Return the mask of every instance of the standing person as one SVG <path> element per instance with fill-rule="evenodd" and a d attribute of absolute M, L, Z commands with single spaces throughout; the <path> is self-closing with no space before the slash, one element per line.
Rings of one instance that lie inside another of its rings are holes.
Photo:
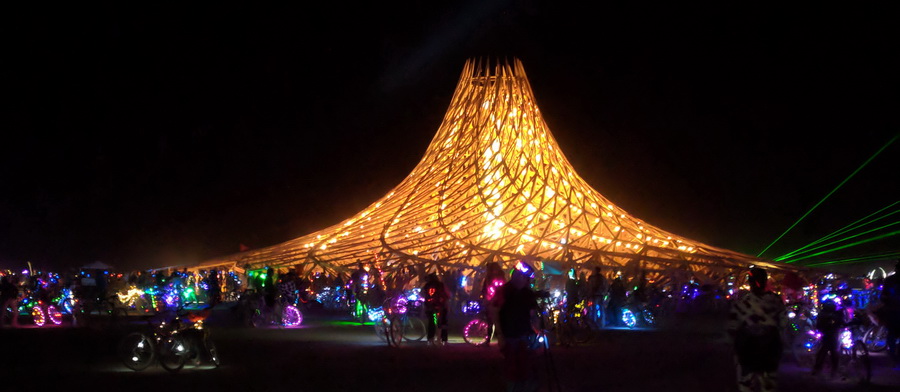
<path fill-rule="evenodd" d="M 458 304 L 459 278 L 460 276 L 457 269 L 450 268 L 443 273 L 443 282 L 449 294 L 448 303 L 448 309 L 452 309 L 459 310 Z"/>
<path fill-rule="evenodd" d="M 754 266 L 750 271 L 748 281 L 751 291 L 741 296 L 734 301 L 729 313 L 728 331 L 733 340 L 738 370 L 738 391 L 775 391 L 777 387 L 777 372 L 782 354 L 781 328 L 785 307 L 780 296 L 766 289 L 768 277 L 766 270 Z"/>
<path fill-rule="evenodd" d="M 432 273 L 427 276 L 426 282 L 421 291 L 423 295 L 424 305 L 427 320 L 427 336 L 429 345 L 435 345 L 435 341 L 436 329 L 440 328 L 440 345 L 446 345 L 448 341 L 447 318 L 447 304 L 449 297 L 449 293 L 444 284 L 438 277 L 436 273 Z"/>
<path fill-rule="evenodd" d="M 279 293 L 276 284 L 276 271 L 270 266 L 266 266 L 265 268 L 263 284 L 262 290 L 263 298 L 267 313 L 267 321 L 276 320 L 280 320 L 280 314 L 277 314 L 276 303 Z"/>
<path fill-rule="evenodd" d="M 219 271 L 214 267 L 209 273 L 207 280 L 208 290 L 208 306 L 211 308 L 215 306 L 221 302 L 222 298 L 221 293 L 221 289 L 219 275 Z"/>
<path fill-rule="evenodd" d="M 622 278 L 617 275 L 609 287 L 609 299 L 607 307 L 607 325 L 617 326 L 622 325 L 621 312 L 626 300 L 626 290 Z"/>
<path fill-rule="evenodd" d="M 575 268 L 568 269 L 567 279 L 565 284 L 566 306 L 566 310 L 568 314 L 572 314 L 576 304 L 580 301 L 579 292 L 580 294 L 580 282 L 577 277 Z"/>
<path fill-rule="evenodd" d="M 534 269 L 520 260 L 510 279 L 497 293 L 493 299 L 490 308 L 499 326 L 497 335 L 501 353 L 504 358 L 504 376 L 508 391 L 536 391 L 538 387 L 537 370 L 537 356 L 532 343 L 535 336 L 535 332 L 532 320 L 536 315 L 536 311 L 538 307 L 536 293 L 530 288 L 530 280 L 534 278 Z"/>
<path fill-rule="evenodd" d="M 504 273 L 499 263 L 492 261 L 487 264 L 484 278 L 481 290 L 482 304 L 484 310 L 488 308 L 495 295 L 503 286 L 506 282 Z M 487 324 L 487 334 L 485 342 L 480 344 L 481 346 L 488 347 L 493 336 L 496 322 L 491 311 L 485 311 L 485 320 Z"/>
<path fill-rule="evenodd" d="M 821 345 L 815 359 L 812 374 L 817 375 L 823 368 L 826 357 L 830 354 L 830 363 L 831 367 L 830 371 L 832 378 L 836 373 L 839 361 L 839 332 L 844 324 L 844 314 L 838 310 L 836 304 L 833 300 L 828 300 L 822 304 L 822 308 L 816 319 L 816 329 L 821 335 L 820 341 Z"/>
<path fill-rule="evenodd" d="M 0 281 L 0 326 L 2 326 L 2 321 L 8 312 L 10 314 L 11 322 L 11 326 L 15 328 L 18 327 L 18 304 L 19 290 L 18 286 L 14 283 L 13 278 L 9 275 L 4 275 Z"/>
<path fill-rule="evenodd" d="M 605 317 L 603 317 L 604 309 L 603 303 L 606 290 L 606 280 L 602 273 L 601 266 L 595 266 L 592 274 L 588 279 L 589 297 L 592 303 L 592 314 L 601 320 L 597 320 L 601 327 L 604 326 Z"/>
<path fill-rule="evenodd" d="M 882 290 L 880 294 L 881 307 L 878 311 L 878 317 L 887 329 L 887 336 L 886 338 L 888 355 L 894 360 L 895 366 L 900 366 L 900 353 L 898 349 L 897 341 L 900 336 L 900 259 L 898 259 L 895 268 L 895 273 L 884 280 Z"/>

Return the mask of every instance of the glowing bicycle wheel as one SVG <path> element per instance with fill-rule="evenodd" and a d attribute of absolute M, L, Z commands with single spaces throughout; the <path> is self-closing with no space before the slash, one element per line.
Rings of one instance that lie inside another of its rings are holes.
<path fill-rule="evenodd" d="M 487 340 L 488 325 L 486 321 L 480 318 L 475 318 L 467 323 L 463 331 L 463 336 L 465 341 L 470 344 L 477 345 L 484 344 Z"/>
<path fill-rule="evenodd" d="M 134 332 L 124 337 L 120 342 L 118 346 L 118 355 L 121 362 L 127 367 L 136 371 L 140 371 L 149 367 L 154 361 L 156 357 L 154 345 L 150 336 L 138 332 Z"/>
<path fill-rule="evenodd" d="M 863 339 L 867 347 L 869 352 L 876 353 L 886 350 L 887 344 L 887 329 L 883 324 L 869 329 L 865 333 Z"/>
<path fill-rule="evenodd" d="M 297 326 L 301 324 L 303 320 L 303 316 L 297 307 L 291 305 L 287 305 L 283 310 L 282 319 L 282 323 L 284 326 L 291 327 Z"/>
<path fill-rule="evenodd" d="M 634 328 L 637 323 L 637 319 L 633 312 L 629 309 L 624 309 L 622 312 L 622 316 L 621 318 L 623 323 L 629 328 Z"/>
<path fill-rule="evenodd" d="M 655 316 L 650 312 L 646 310 L 642 312 L 642 316 L 644 323 L 648 326 L 654 326 L 655 324 Z"/>
<path fill-rule="evenodd" d="M 40 306 L 34 306 L 31 311 L 35 326 L 42 327 L 46 322 L 46 318 L 43 311 Z"/>
<path fill-rule="evenodd" d="M 54 305 L 50 305 L 47 307 L 46 314 L 47 318 L 55 325 L 60 325 L 62 321 L 62 314 Z"/>

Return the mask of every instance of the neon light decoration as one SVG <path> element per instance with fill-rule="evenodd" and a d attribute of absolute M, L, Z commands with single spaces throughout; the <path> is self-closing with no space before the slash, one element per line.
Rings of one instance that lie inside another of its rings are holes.
<path fill-rule="evenodd" d="M 282 323 L 285 326 L 292 327 L 297 326 L 301 324 L 303 320 L 303 315 L 297 307 L 292 305 L 289 305 L 283 308 Z"/>

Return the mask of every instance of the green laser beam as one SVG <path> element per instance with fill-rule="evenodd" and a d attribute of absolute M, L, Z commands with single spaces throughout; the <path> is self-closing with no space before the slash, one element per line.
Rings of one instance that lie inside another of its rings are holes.
<path fill-rule="evenodd" d="M 809 247 L 848 232 L 858 229 L 883 219 L 895 214 L 900 213 L 900 210 L 894 211 L 876 218 L 860 224 L 864 220 L 870 218 L 874 215 L 879 213 L 899 203 L 900 201 L 897 201 L 888 206 L 883 208 L 840 229 L 790 252 L 773 259 L 777 261 L 789 258 L 791 256 Z"/>
<path fill-rule="evenodd" d="M 859 241 L 839 247 L 820 252 L 800 258 L 789 261 L 787 263 L 791 263 L 821 255 L 848 248 L 854 246 L 860 245 L 878 240 L 900 234 L 900 231 L 896 231 L 888 233 L 875 237 Z"/>
<path fill-rule="evenodd" d="M 830 242 L 807 250 L 799 253 L 797 255 L 807 253 L 833 245 L 842 242 L 847 241 L 851 239 L 859 237 L 866 234 L 881 230 L 888 227 L 900 224 L 900 220 L 892 223 L 875 228 L 859 233 L 852 235 L 836 240 Z M 784 261 L 790 263 L 794 261 Z"/>
<path fill-rule="evenodd" d="M 851 258 L 832 260 L 828 260 L 819 262 L 804 264 L 806 266 L 814 267 L 824 265 L 845 264 L 849 264 L 868 261 L 883 259 L 890 259 L 895 257 L 900 256 L 900 252 L 893 252 L 891 253 L 887 253 L 867 256 Z"/>
<path fill-rule="evenodd" d="M 879 213 L 899 203 L 900 201 L 897 201 L 888 206 L 866 216 L 834 232 L 781 256 L 774 258 L 775 261 L 780 261 L 789 258 L 795 254 L 809 247 L 840 235 L 868 225 L 895 214 L 900 213 L 900 210 L 894 211 L 864 223 L 859 223 L 870 218 L 874 215 Z"/>
<path fill-rule="evenodd" d="M 761 257 L 763 253 L 764 253 L 783 237 L 807 216 L 827 199 L 853 177 L 863 168 L 866 166 L 877 156 L 891 144 L 900 137 L 900 133 L 891 139 L 874 154 L 869 158 L 859 167 L 840 183 L 822 199 L 818 202 L 804 214 L 786 230 L 780 235 L 776 239 L 757 254 L 757 257 Z"/>

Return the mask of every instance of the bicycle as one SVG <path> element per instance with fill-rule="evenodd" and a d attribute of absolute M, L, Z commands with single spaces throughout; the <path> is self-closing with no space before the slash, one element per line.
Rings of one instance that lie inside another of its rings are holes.
<path fill-rule="evenodd" d="M 862 335 L 863 336 L 863 340 L 870 352 L 875 353 L 881 352 L 887 350 L 887 328 L 885 325 L 871 324 L 865 330 Z"/>
<path fill-rule="evenodd" d="M 466 323 L 463 329 L 463 337 L 465 342 L 477 346 L 483 345 L 488 342 L 489 325 L 486 312 L 483 308 L 482 301 L 478 300 L 471 300 L 461 307 L 462 314 L 474 317 Z"/>
<path fill-rule="evenodd" d="M 654 314 L 646 305 L 640 304 L 635 304 L 631 305 L 627 305 L 621 309 L 621 321 L 629 328 L 634 328 L 639 326 L 648 327 L 653 327 L 656 323 L 656 318 Z"/>
<path fill-rule="evenodd" d="M 249 303 L 251 308 L 250 325 L 256 328 L 268 326 L 287 327 L 295 327 L 301 324 L 304 316 L 294 301 L 287 299 L 283 296 L 279 296 L 273 306 L 268 306 L 262 296 L 251 296 Z"/>
<path fill-rule="evenodd" d="M 840 330 L 838 346 L 839 365 L 837 369 L 832 369 L 833 374 L 838 374 L 845 380 L 849 380 L 864 384 L 871 380 L 872 372 L 869 351 L 860 334 L 860 329 L 858 323 L 852 322 Z M 800 367 L 812 368 L 815 362 L 815 358 L 821 346 L 822 334 L 815 330 L 810 330 L 804 334 L 793 344 L 792 349 L 795 359 Z"/>
<path fill-rule="evenodd" d="M 556 326 L 559 343 L 566 346 L 587 344 L 593 337 L 593 333 L 597 328 L 586 314 L 585 301 L 582 300 L 574 304 L 571 308 L 565 311 L 557 310 L 558 314 L 556 318 Z"/>
<path fill-rule="evenodd" d="M 189 360 L 196 365 L 201 364 L 204 359 L 215 367 L 220 366 L 220 360 L 216 346 L 209 337 L 209 330 L 203 327 L 203 321 L 209 314 L 197 313 L 190 313 L 183 316 L 179 316 L 168 322 L 163 321 L 156 325 L 150 323 L 150 332 L 133 332 L 128 334 L 121 339 L 117 347 L 117 354 L 121 362 L 130 369 L 137 371 L 142 371 L 154 363 L 158 363 L 166 370 L 173 373 L 180 371 Z"/>
<path fill-rule="evenodd" d="M 368 316 L 370 320 L 375 321 L 375 333 L 382 341 L 386 341 L 392 346 L 399 346 L 402 342 L 419 341 L 425 338 L 427 332 L 425 323 L 421 316 L 422 308 L 422 300 L 414 293 L 388 298 L 382 307 L 371 310 Z"/>
<path fill-rule="evenodd" d="M 62 314 L 53 304 L 46 304 L 42 301 L 37 301 L 32 303 L 30 313 L 36 326 L 41 327 L 49 322 L 55 325 L 60 325 L 62 321 Z"/>

